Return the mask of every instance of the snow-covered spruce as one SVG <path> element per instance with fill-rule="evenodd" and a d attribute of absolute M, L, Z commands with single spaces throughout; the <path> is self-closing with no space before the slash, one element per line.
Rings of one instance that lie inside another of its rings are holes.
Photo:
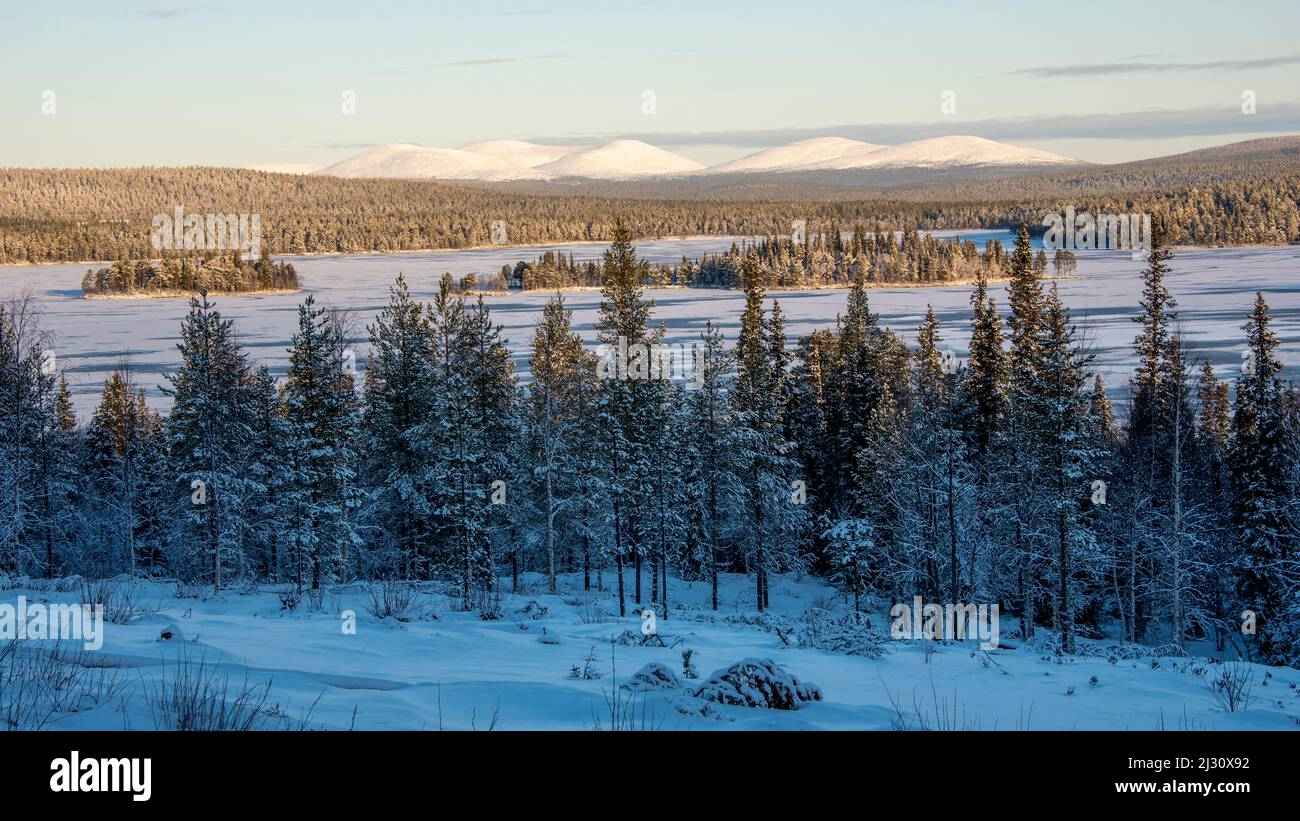
<path fill-rule="evenodd" d="M 706 682 L 698 688 L 688 691 L 688 695 L 708 701 L 729 705 L 787 710 L 796 710 L 804 703 L 822 700 L 823 694 L 815 684 L 803 682 L 771 659 L 747 658 L 712 674 Z"/>

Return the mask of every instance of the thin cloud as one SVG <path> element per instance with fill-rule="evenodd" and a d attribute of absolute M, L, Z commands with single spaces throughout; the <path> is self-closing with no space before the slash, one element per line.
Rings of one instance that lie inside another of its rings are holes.
<path fill-rule="evenodd" d="M 1273 57 L 1241 60 L 1228 60 L 1201 62 L 1124 62 L 1031 67 L 1005 73 L 1012 76 L 1028 76 L 1048 78 L 1075 76 L 1092 76 L 1131 73 L 1156 73 L 1202 71 L 1208 70 L 1233 71 L 1279 67 L 1300 63 L 1300 53 Z"/>
<path fill-rule="evenodd" d="M 163 8 L 140 9 L 135 11 L 136 15 L 157 19 L 172 19 L 217 10 L 218 7 L 198 5 Z"/>
<path fill-rule="evenodd" d="M 1184 109 L 1162 109 L 1110 114 L 1071 114 L 1018 118 L 878 124 L 853 124 L 813 128 L 687 132 L 576 134 L 555 138 L 536 138 L 532 141 L 547 144 L 593 143 L 613 139 L 642 139 L 661 146 L 731 146 L 763 148 L 816 137 L 836 136 L 883 144 L 894 144 L 935 137 L 965 134 L 1000 140 L 1084 139 L 1155 139 L 1247 133 L 1300 133 L 1300 102 L 1277 103 L 1260 101 L 1255 115 L 1243 115 L 1239 101 L 1231 100 L 1223 105 Z"/>
<path fill-rule="evenodd" d="M 517 57 L 487 58 L 438 63 L 433 67 L 469 67 L 487 65 L 515 63 L 548 60 L 565 59 L 569 55 L 561 54 L 548 54 L 535 56 Z"/>

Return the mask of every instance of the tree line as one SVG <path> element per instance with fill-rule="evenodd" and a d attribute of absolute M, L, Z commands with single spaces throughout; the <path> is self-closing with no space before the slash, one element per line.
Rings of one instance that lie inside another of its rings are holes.
<path fill-rule="evenodd" d="M 154 257 L 150 242 L 152 217 L 180 206 L 197 211 L 254 213 L 260 216 L 263 244 L 273 254 L 389 252 L 490 245 L 494 221 L 505 221 L 510 241 L 523 244 L 610 240 L 617 214 L 623 214 L 634 236 L 646 238 L 687 235 L 786 236 L 793 222 L 880 225 L 888 231 L 1007 227 L 1032 224 L 1068 205 L 1097 213 L 1149 213 L 1166 223 L 1171 244 L 1283 244 L 1300 240 L 1300 176 L 1293 170 L 1243 179 L 1206 173 L 1202 183 L 1156 173 L 1112 174 L 1106 187 L 1073 186 L 1034 176 L 922 189 L 918 192 L 864 191 L 847 200 L 842 189 L 832 197 L 791 199 L 773 195 L 769 187 L 746 199 L 730 200 L 706 192 L 674 199 L 646 192 L 638 196 L 532 193 L 411 180 L 304 177 L 222 168 L 136 169 L 0 169 L 0 263 L 139 260 Z"/>
<path fill-rule="evenodd" d="M 180 364 L 166 379 L 172 407 L 164 417 L 149 409 L 127 366 L 110 375 L 90 423 L 79 427 L 29 302 L 12 299 L 0 314 L 0 524 L 0 570 L 13 574 L 157 575 L 210 584 L 217 591 L 253 581 L 317 590 L 351 579 L 443 579 L 455 585 L 462 607 L 496 618 L 492 600 L 525 572 L 582 574 L 584 588 L 614 591 L 621 611 L 648 602 L 670 617 L 670 577 L 710 581 L 716 610 L 719 573 L 744 572 L 753 580 L 747 607 L 767 609 L 771 573 L 813 572 L 833 580 L 859 611 L 873 595 L 892 601 L 998 602 L 1027 641 L 1046 626 L 1061 653 L 1109 630 L 1129 641 L 1181 645 L 1196 638 L 1234 644 L 1263 662 L 1299 662 L 1300 392 L 1282 379 L 1268 306 L 1261 293 L 1243 326 L 1249 354 L 1234 387 L 1194 359 L 1178 330 L 1176 302 L 1164 285 L 1171 254 L 1159 229 L 1145 268 L 1127 420 L 1118 421 L 1067 308 L 1043 276 L 1024 230 L 1009 255 L 1005 308 L 981 267 L 972 288 L 969 355 L 960 362 L 943 345 L 953 333 L 928 312 L 911 349 L 871 311 L 866 271 L 859 268 L 838 321 L 789 345 L 780 301 L 770 298 L 757 247 L 745 250 L 739 271 L 746 304 L 734 341 L 708 322 L 692 349 L 690 385 L 663 378 L 635 354 L 611 369 L 610 351 L 655 350 L 665 336 L 642 289 L 650 266 L 636 255 L 630 230 L 620 225 L 603 259 L 597 351 L 583 345 L 561 294 L 547 304 L 533 335 L 527 384 L 520 380 L 483 298 L 457 291 L 448 275 L 431 302 L 413 301 L 400 275 L 376 319 L 366 329 L 367 367 L 358 370 L 348 316 L 305 298 L 283 380 L 251 364 L 232 327 L 205 294 L 193 299 L 180 331 Z"/>

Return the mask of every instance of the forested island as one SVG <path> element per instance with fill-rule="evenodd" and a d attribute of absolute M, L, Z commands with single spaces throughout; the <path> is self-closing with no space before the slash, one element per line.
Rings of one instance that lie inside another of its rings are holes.
<path fill-rule="evenodd" d="M 848 287 L 860 279 L 867 285 L 919 285 L 972 282 L 977 278 L 1004 279 L 1010 274 L 1010 255 L 999 240 L 988 240 L 982 249 L 973 241 L 959 237 L 939 238 L 908 228 L 897 234 L 878 225 L 873 232 L 856 225 L 849 234 L 833 224 L 797 243 L 792 237 L 768 236 L 753 242 L 734 243 L 728 251 L 691 260 L 685 257 L 677 264 L 657 265 L 641 259 L 640 284 L 649 287 L 692 287 L 743 288 L 743 266 L 751 251 L 765 286 L 787 290 Z M 605 277 L 601 260 L 577 262 L 571 253 L 547 251 L 533 261 L 522 261 L 502 269 L 483 283 L 491 289 L 547 290 L 600 287 Z M 1056 250 L 1051 258 L 1051 276 L 1072 276 L 1077 269 L 1077 256 L 1070 251 Z M 1049 257 L 1042 249 L 1032 256 L 1033 268 L 1039 277 L 1049 276 Z"/>
<path fill-rule="evenodd" d="M 291 292 L 299 290 L 298 276 L 292 263 L 273 261 L 265 251 L 257 260 L 242 259 L 237 252 L 199 256 L 183 255 L 154 260 L 120 260 L 107 267 L 88 270 L 82 280 L 81 287 L 85 298 L 99 298 L 123 296 L 165 296 L 186 295 L 205 291 L 214 295 L 280 292 Z"/>

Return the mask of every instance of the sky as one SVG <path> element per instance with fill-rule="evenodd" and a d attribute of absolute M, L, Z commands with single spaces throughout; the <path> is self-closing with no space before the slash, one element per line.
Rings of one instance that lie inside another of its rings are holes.
<path fill-rule="evenodd" d="M 462 2 L 219 2 L 2 0 L 0 9 L 0 166 L 53 167 L 283 163 L 327 164 L 377 145 L 401 142 L 448 148 L 483 139 L 527 139 L 560 145 L 634 137 L 711 164 L 807 136 L 845 136 L 884 144 L 950 134 L 974 134 L 1095 162 L 1123 162 L 1257 137 L 1300 132 L 1300 7 L 1296 0 L 1047 3 L 897 2 L 572 1 Z"/>

